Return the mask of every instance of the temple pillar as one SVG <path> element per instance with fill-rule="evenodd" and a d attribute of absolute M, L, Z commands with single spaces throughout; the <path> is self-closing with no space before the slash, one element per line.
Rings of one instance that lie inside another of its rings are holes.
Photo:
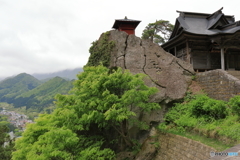
<path fill-rule="evenodd" d="M 186 61 L 190 63 L 191 63 L 190 60 L 189 46 L 188 40 L 186 40 L 186 51 L 187 57 Z"/>
<path fill-rule="evenodd" d="M 221 48 L 221 69 L 225 70 L 225 65 L 224 52 L 224 48 Z"/>

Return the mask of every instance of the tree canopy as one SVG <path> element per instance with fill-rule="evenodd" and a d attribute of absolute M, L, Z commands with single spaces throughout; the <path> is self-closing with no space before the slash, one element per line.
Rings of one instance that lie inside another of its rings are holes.
<path fill-rule="evenodd" d="M 169 21 L 165 20 L 156 20 L 156 22 L 148 24 L 143 31 L 142 35 L 142 39 L 149 39 L 153 42 L 161 45 L 162 44 L 166 42 L 169 39 L 174 27 Z"/>
<path fill-rule="evenodd" d="M 8 121 L 7 123 L 7 118 L 5 117 L 6 116 L 0 115 L 0 159 L 9 160 L 11 159 L 11 152 L 12 154 L 14 144 L 10 137 L 8 133 L 9 131 L 9 127 L 8 127 L 10 123 Z M 5 141 L 6 142 L 8 142 L 8 145 L 4 146 Z"/>
<path fill-rule="evenodd" d="M 160 108 L 159 104 L 148 102 L 150 96 L 158 91 L 157 89 L 146 86 L 142 80 L 145 75 L 139 74 L 133 75 L 128 71 L 120 68 L 111 70 L 101 65 L 96 67 L 85 67 L 83 73 L 79 74 L 70 95 L 56 95 L 56 109 L 50 114 L 42 114 L 36 121 L 36 123 L 30 124 L 27 127 L 21 138 L 18 139 L 15 146 L 16 150 L 13 154 L 13 160 L 24 160 L 28 159 L 43 160 L 48 159 L 55 160 L 73 160 L 77 159 L 90 160 L 101 160 L 114 159 L 116 151 L 123 149 L 134 147 L 134 141 L 130 138 L 128 129 L 129 125 L 136 125 L 146 130 L 148 125 L 133 118 L 137 115 L 131 110 L 135 107 L 139 107 L 142 111 L 149 111 Z"/>

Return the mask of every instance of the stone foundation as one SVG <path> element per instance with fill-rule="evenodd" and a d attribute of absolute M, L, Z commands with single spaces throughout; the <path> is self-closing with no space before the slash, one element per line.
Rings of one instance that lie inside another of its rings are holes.
<path fill-rule="evenodd" d="M 236 95 L 240 95 L 240 80 L 229 74 L 226 71 L 219 69 L 216 70 L 208 71 L 207 72 L 197 73 L 196 76 L 197 81 L 203 89 L 208 95 L 210 97 L 215 99 L 227 101 L 232 97 Z"/>
<path fill-rule="evenodd" d="M 156 156 L 155 160 L 208 160 L 210 157 L 210 152 L 212 151 L 216 151 L 214 148 L 207 146 L 197 141 L 190 139 L 181 136 L 168 133 L 161 133 L 158 138 L 160 147 Z"/>

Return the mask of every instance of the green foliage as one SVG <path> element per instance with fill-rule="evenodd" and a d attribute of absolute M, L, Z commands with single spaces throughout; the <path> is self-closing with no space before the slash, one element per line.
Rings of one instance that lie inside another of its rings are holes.
<path fill-rule="evenodd" d="M 187 132 L 193 132 L 193 131 L 208 137 L 215 138 L 220 136 L 226 139 L 226 137 L 230 139 L 229 142 L 236 140 L 240 140 L 240 133 L 239 129 L 240 127 L 238 110 L 239 104 L 239 96 L 233 97 L 228 103 L 218 100 L 212 99 L 205 95 L 198 95 L 191 98 L 185 98 L 185 101 L 182 103 L 176 103 L 165 116 L 165 122 L 158 126 L 161 131 L 168 130 L 168 131 Z M 186 95 L 189 97 L 191 95 Z"/>
<path fill-rule="evenodd" d="M 102 66 L 96 67 L 85 67 L 84 72 L 78 75 L 78 79 L 74 84 L 75 86 L 69 95 L 56 95 L 57 100 L 56 102 L 57 108 L 50 114 L 44 114 L 39 117 L 36 122 L 28 125 L 26 130 L 16 142 L 16 152 L 13 153 L 13 160 L 36 159 L 72 159 L 70 160 L 80 159 L 89 160 L 114 159 L 115 155 L 114 151 L 119 150 L 123 147 L 134 147 L 134 142 L 130 139 L 128 129 L 130 122 L 139 125 L 140 122 L 133 120 L 135 115 L 133 109 L 138 107 L 145 111 L 149 111 L 160 108 L 158 104 L 148 102 L 149 96 L 157 92 L 157 88 L 150 88 L 145 85 L 142 79 L 143 75 L 139 74 L 133 75 L 128 71 L 124 71 L 119 68 L 111 73 L 108 69 Z"/>
<path fill-rule="evenodd" d="M 135 155 L 141 151 L 141 145 L 137 140 L 133 139 L 132 140 L 134 144 L 130 149 L 129 147 L 129 151 L 132 151 L 134 155 Z"/>
<path fill-rule="evenodd" d="M 192 76 L 191 77 L 192 80 L 196 80 L 196 75 L 194 75 Z"/>
<path fill-rule="evenodd" d="M 187 91 L 185 97 L 184 96 L 184 101 L 188 102 L 194 99 L 196 99 L 196 96 L 194 95 L 193 94 L 191 91 Z"/>
<path fill-rule="evenodd" d="M 24 132 L 18 129 L 16 129 L 14 130 L 14 134 L 16 137 L 20 137 L 22 134 Z"/>
<path fill-rule="evenodd" d="M 178 103 L 165 115 L 165 119 L 168 124 L 173 123 L 179 126 L 188 127 L 193 127 L 199 123 L 203 123 L 210 122 L 220 119 L 224 119 L 227 115 L 227 110 L 226 103 L 222 101 L 212 99 L 205 95 L 199 95 L 197 96 L 186 103 Z"/>
<path fill-rule="evenodd" d="M 202 143 L 208 146 L 212 147 L 218 151 L 223 151 L 230 148 L 231 147 L 235 145 L 231 143 L 229 144 L 227 144 L 223 141 L 219 139 L 216 139 L 203 136 L 195 133 L 189 132 L 182 132 L 178 130 L 175 128 L 167 129 L 167 126 L 165 124 L 161 123 L 159 126 L 160 131 L 166 133 L 171 133 L 177 135 L 178 135 L 189 138 Z"/>
<path fill-rule="evenodd" d="M 222 119 L 226 117 L 227 116 L 227 112 L 226 103 L 223 101 L 212 99 L 205 95 L 201 95 L 196 98 L 196 100 L 191 101 L 190 104 L 192 108 L 192 114 L 196 116 L 197 117 L 201 117 L 203 116 L 207 118 L 212 119 L 212 118 L 216 120 L 218 119 Z"/>
<path fill-rule="evenodd" d="M 113 41 L 109 41 L 109 38 L 110 32 L 107 32 L 102 34 L 99 40 L 92 42 L 92 45 L 89 50 L 90 54 L 90 56 L 88 62 L 86 66 L 98 66 L 101 62 L 105 67 L 109 67 L 110 63 L 111 52 L 115 44 Z"/>
<path fill-rule="evenodd" d="M 113 159 L 115 158 L 115 154 L 111 149 L 107 148 L 102 149 L 99 147 L 103 145 L 103 142 L 99 141 L 97 142 L 93 145 L 94 146 L 89 147 L 86 149 L 80 152 L 80 155 L 81 159 L 86 160 L 84 159 L 89 160 L 104 160 Z"/>
<path fill-rule="evenodd" d="M 3 146 L 4 142 L 6 142 L 8 139 L 7 133 L 9 132 L 9 128 L 7 126 L 7 122 L 5 121 L 1 121 L 0 126 L 0 146 Z"/>
<path fill-rule="evenodd" d="M 9 122 L 6 121 L 6 117 L 1 115 L 0 116 L 0 159 L 6 160 L 10 160 L 11 158 L 12 151 L 15 149 L 13 149 L 14 143 L 12 139 L 11 141 L 9 134 L 8 136 L 9 128 L 8 129 Z M 6 142 L 10 143 L 8 145 L 4 147 L 4 143 Z"/>
<path fill-rule="evenodd" d="M 231 98 L 228 104 L 232 107 L 232 111 L 234 115 L 235 114 L 239 116 L 240 118 L 240 96 L 236 96 L 232 98 Z"/>
<path fill-rule="evenodd" d="M 154 23 L 149 23 L 143 31 L 142 35 L 142 39 L 149 39 L 153 42 L 158 44 L 162 44 L 166 42 L 169 39 L 174 27 L 169 21 L 163 20 L 156 20 L 156 22 Z"/>

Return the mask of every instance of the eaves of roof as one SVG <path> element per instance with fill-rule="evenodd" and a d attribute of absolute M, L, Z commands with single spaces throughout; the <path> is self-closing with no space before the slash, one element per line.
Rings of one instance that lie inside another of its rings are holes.
<path fill-rule="evenodd" d="M 168 47 L 174 43 L 175 41 L 179 41 L 177 40 L 181 38 L 179 37 L 183 37 L 182 36 L 185 31 L 183 30 L 182 29 L 181 33 L 180 33 L 176 36 L 165 43 L 160 46 L 163 48 L 163 49 Z"/>
<path fill-rule="evenodd" d="M 221 27 L 221 29 L 222 31 L 227 30 L 228 30 L 237 26 L 240 26 L 240 21 L 236 21 L 236 22 L 225 25 Z"/>
<path fill-rule="evenodd" d="M 214 34 L 200 34 L 189 32 L 185 30 L 181 30 L 183 31 L 178 35 L 165 43 L 160 46 L 163 48 L 163 49 L 173 45 L 175 44 L 175 41 L 177 41 L 182 38 L 183 38 L 184 33 L 185 34 L 191 35 L 202 36 L 200 37 L 205 36 L 210 37 L 220 35 L 232 35 L 236 33 L 236 32 L 240 32 L 240 25 L 237 30 L 235 26 L 235 29 L 231 31 L 233 32 L 217 32 Z"/>
<path fill-rule="evenodd" d="M 116 19 L 114 23 L 112 28 L 118 29 L 120 23 L 123 22 L 125 22 L 134 23 L 137 27 L 138 25 L 141 21 L 137 20 L 127 19 Z"/>
<path fill-rule="evenodd" d="M 182 27 L 186 30 L 190 28 L 189 27 L 185 21 L 182 17 L 178 17 L 177 19 Z"/>

